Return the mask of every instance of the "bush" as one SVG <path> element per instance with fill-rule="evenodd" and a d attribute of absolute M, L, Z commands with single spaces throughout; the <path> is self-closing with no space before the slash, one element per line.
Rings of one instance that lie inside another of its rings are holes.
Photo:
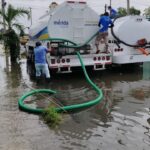
<path fill-rule="evenodd" d="M 60 124 L 61 120 L 62 120 L 61 115 L 57 113 L 54 106 L 49 106 L 51 107 L 46 108 L 43 113 L 42 115 L 44 120 L 49 126 L 50 127 L 55 127 Z"/>

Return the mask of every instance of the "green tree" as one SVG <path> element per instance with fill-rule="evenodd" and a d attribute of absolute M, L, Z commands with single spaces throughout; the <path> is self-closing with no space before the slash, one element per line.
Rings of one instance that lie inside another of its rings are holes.
<path fill-rule="evenodd" d="M 144 10 L 144 15 L 146 16 L 150 16 L 150 7 L 149 7 L 145 9 Z"/>
<path fill-rule="evenodd" d="M 129 9 L 130 15 L 140 15 L 141 11 L 137 9 L 136 9 L 133 7 L 132 7 Z"/>
<path fill-rule="evenodd" d="M 4 15 L 2 12 L 2 10 L 0 10 L 0 14 L 4 19 L 5 21 L 6 31 L 2 32 L 0 37 L 4 42 L 5 48 L 9 50 L 11 61 L 12 62 L 16 62 L 16 61 L 20 54 L 20 43 L 19 36 L 17 31 L 19 31 L 19 35 L 20 33 L 24 33 L 24 26 L 18 22 L 17 23 L 17 18 L 21 16 L 27 15 L 29 19 L 30 17 L 30 12 L 28 10 L 21 8 L 15 8 L 11 5 L 9 5 Z M 0 22 L 0 24 L 4 25 L 3 24 L 3 22 Z"/>
<path fill-rule="evenodd" d="M 136 9 L 133 7 L 132 6 L 129 10 L 130 15 L 140 15 L 141 11 L 137 9 Z M 127 14 L 127 9 L 122 7 L 120 7 L 119 6 L 118 11 L 119 16 L 126 16 Z"/>
<path fill-rule="evenodd" d="M 119 6 L 118 11 L 119 16 L 126 16 L 127 14 L 127 10 L 125 8 L 121 7 L 120 8 Z"/>

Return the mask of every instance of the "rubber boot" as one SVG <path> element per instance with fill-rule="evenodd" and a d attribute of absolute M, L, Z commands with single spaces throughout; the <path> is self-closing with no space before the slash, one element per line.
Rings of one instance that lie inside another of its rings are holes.
<path fill-rule="evenodd" d="M 36 77 L 36 83 L 39 84 L 40 82 L 40 77 Z"/>
<path fill-rule="evenodd" d="M 45 80 L 47 84 L 48 83 L 51 81 L 50 78 L 46 78 Z"/>

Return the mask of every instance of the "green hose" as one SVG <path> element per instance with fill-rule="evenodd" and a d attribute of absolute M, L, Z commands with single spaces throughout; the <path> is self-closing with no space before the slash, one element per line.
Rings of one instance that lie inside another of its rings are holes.
<path fill-rule="evenodd" d="M 103 97 L 102 90 L 93 83 L 90 79 L 87 73 L 86 69 L 84 65 L 81 57 L 79 52 L 76 52 L 81 64 L 85 77 L 87 81 L 93 88 L 96 92 L 97 92 L 98 96 L 97 98 L 88 102 L 83 103 L 60 107 L 58 108 L 57 106 L 56 111 L 59 112 L 64 112 L 64 111 L 68 112 L 72 112 L 82 109 L 88 108 L 97 104 L 101 101 Z M 36 114 L 40 114 L 43 113 L 44 109 L 32 108 L 28 106 L 25 103 L 24 105 L 24 100 L 28 97 L 35 94 L 39 93 L 43 93 L 56 94 L 56 91 L 51 90 L 47 89 L 39 89 L 35 90 L 32 90 L 32 91 L 25 94 L 18 100 L 18 104 L 21 110 L 25 110 L 24 111 Z"/>
<path fill-rule="evenodd" d="M 42 40 L 44 41 L 48 41 L 46 40 L 53 41 L 58 41 L 71 43 L 72 45 L 61 44 L 59 45 L 60 47 L 73 48 L 80 48 L 84 46 L 92 40 L 99 32 L 98 30 L 97 32 L 90 37 L 86 42 L 80 45 L 78 45 L 72 41 L 66 39 L 56 38 L 50 38 Z"/>
<path fill-rule="evenodd" d="M 61 47 L 74 48 L 80 48 L 84 46 L 92 40 L 99 32 L 98 30 L 94 35 L 91 36 L 93 37 L 91 37 L 84 43 L 80 45 L 75 44 L 71 45 L 60 44 Z M 72 43 L 73 43 L 73 42 L 72 41 Z"/>

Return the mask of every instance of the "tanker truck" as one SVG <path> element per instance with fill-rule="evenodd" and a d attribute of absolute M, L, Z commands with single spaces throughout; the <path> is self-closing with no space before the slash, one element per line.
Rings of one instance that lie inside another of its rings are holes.
<path fill-rule="evenodd" d="M 35 46 L 36 41 L 41 41 L 47 48 L 51 48 L 51 53 L 47 53 L 47 60 L 50 70 L 60 73 L 65 73 L 72 72 L 73 69 L 81 66 L 78 58 L 76 54 L 76 51 L 80 52 L 80 54 L 86 67 L 91 67 L 95 70 L 102 70 L 106 68 L 106 66 L 111 65 L 112 59 L 111 52 L 105 54 L 105 45 L 103 42 L 99 45 L 102 53 L 96 53 L 96 49 L 95 42 L 96 35 L 99 29 L 98 24 L 99 19 L 99 15 L 92 9 L 88 6 L 86 2 L 80 1 L 79 2 L 75 1 L 67 1 L 59 5 L 53 2 L 50 6 L 50 10 L 45 14 L 41 17 L 39 19 L 34 26 L 30 27 L 29 34 L 30 39 L 26 45 L 27 49 L 27 58 L 29 62 L 34 62 L 34 57 L 33 50 Z"/>
<path fill-rule="evenodd" d="M 95 39 L 99 29 L 98 25 L 99 17 L 100 17 L 93 9 L 88 6 L 86 2 L 80 1 L 67 1 L 59 5 L 54 2 L 50 5 L 50 10 L 45 14 L 37 21 L 35 25 L 30 28 L 29 33 L 30 39 L 26 45 L 27 51 L 27 58 L 29 62 L 34 62 L 34 57 L 33 50 L 35 46 L 36 41 L 41 41 L 47 48 L 51 48 L 51 53 L 47 53 L 47 60 L 50 70 L 60 73 L 67 73 L 72 72 L 73 68 L 79 67 L 81 66 L 77 56 L 76 55 L 76 51 L 79 51 L 83 60 L 85 67 L 89 66 L 93 68 L 93 70 L 102 70 L 109 66 L 113 64 L 128 64 L 133 63 L 146 62 L 150 61 L 150 22 L 143 17 L 139 16 L 128 16 L 119 18 L 114 20 L 114 27 L 109 30 L 108 45 L 107 54 L 104 41 L 100 41 L 99 48 L 101 52 L 100 53 L 96 53 Z"/>

